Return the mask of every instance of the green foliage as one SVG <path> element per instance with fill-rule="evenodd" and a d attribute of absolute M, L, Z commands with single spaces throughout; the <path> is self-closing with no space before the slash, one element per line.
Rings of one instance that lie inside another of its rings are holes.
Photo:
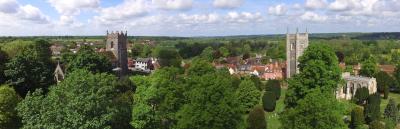
<path fill-rule="evenodd" d="M 208 62 L 212 62 L 214 59 L 214 49 L 212 47 L 208 47 L 204 49 L 200 56 L 201 58 L 207 60 Z"/>
<path fill-rule="evenodd" d="M 295 107 L 297 105 L 297 101 L 305 97 L 306 94 L 314 89 L 318 88 L 322 90 L 322 92 L 326 92 L 328 96 L 332 96 L 337 87 L 339 82 L 341 79 L 341 75 L 340 70 L 338 64 L 338 60 L 333 50 L 326 45 L 316 44 L 311 44 L 300 58 L 299 63 L 300 73 L 294 76 L 288 80 L 288 90 L 286 95 L 285 102 L 287 108 Z"/>
<path fill-rule="evenodd" d="M 237 90 L 236 91 L 236 96 L 240 104 L 246 112 L 250 111 L 254 106 L 258 104 L 260 97 L 261 93 L 256 87 L 254 83 L 248 78 L 247 78 L 241 82 Z"/>
<path fill-rule="evenodd" d="M 6 62 L 10 61 L 9 60 L 9 58 L 7 54 L 7 53 L 2 50 L 0 46 L 0 84 L 4 83 L 6 80 L 6 78 L 4 74 L 4 70 L 6 69 Z"/>
<path fill-rule="evenodd" d="M 71 72 L 80 69 L 85 69 L 92 72 L 98 73 L 107 72 L 111 72 L 112 68 L 112 65 L 110 61 L 106 56 L 95 53 L 95 51 L 89 46 L 82 46 L 77 53 L 77 54 L 70 58 L 70 62 L 69 59 L 67 63 L 67 67 L 66 71 Z"/>
<path fill-rule="evenodd" d="M 120 114 L 121 109 L 129 107 L 130 106 L 123 106 L 119 107 L 118 101 L 113 100 L 118 97 L 118 93 L 117 88 L 115 88 L 117 79 L 115 76 L 103 73 L 99 74 L 92 74 L 91 72 L 84 70 L 76 70 L 68 75 L 67 78 L 56 86 L 50 87 L 48 95 L 43 95 L 43 91 L 39 89 L 32 93 L 29 93 L 23 101 L 17 105 L 18 114 L 22 119 L 23 129 L 32 128 L 84 128 L 88 129 L 111 128 L 117 117 L 119 117 L 115 115 Z"/>
<path fill-rule="evenodd" d="M 0 129 L 18 129 L 20 125 L 20 120 L 17 115 L 17 112 L 15 108 L 17 105 L 22 99 L 14 90 L 14 89 L 6 85 L 2 85 L 4 86 L 0 86 Z"/>
<path fill-rule="evenodd" d="M 178 78 L 179 70 L 176 68 L 170 67 L 166 67 L 156 71 L 148 77 L 139 76 L 135 76 L 132 78 L 136 84 L 137 88 L 134 98 L 135 102 L 132 109 L 132 119 L 131 124 L 134 128 L 138 129 L 157 128 L 171 128 L 176 125 L 177 120 L 176 113 L 184 103 L 185 97 L 182 95 L 185 91 L 184 86 L 180 82 L 180 78 Z"/>
<path fill-rule="evenodd" d="M 264 110 L 270 112 L 274 111 L 276 106 L 276 97 L 275 93 L 268 91 L 266 91 L 263 96 L 262 98 L 263 106 Z"/>
<path fill-rule="evenodd" d="M 354 98 L 353 98 L 356 103 L 360 105 L 366 103 L 364 102 L 368 99 L 369 95 L 369 91 L 368 88 L 364 87 L 360 88 L 356 91 Z"/>
<path fill-rule="evenodd" d="M 390 99 L 389 102 L 386 107 L 384 111 L 384 118 L 392 121 L 396 123 L 398 121 L 399 115 L 398 116 L 399 111 L 397 107 L 397 105 L 395 101 L 393 100 L 395 99 Z"/>
<path fill-rule="evenodd" d="M 368 77 L 374 77 L 375 75 L 376 74 L 377 74 L 379 69 L 378 68 L 377 64 L 374 58 L 371 57 L 369 58 L 363 62 L 362 62 L 361 66 L 360 75 Z"/>
<path fill-rule="evenodd" d="M 224 57 L 228 57 L 230 54 L 229 49 L 228 49 L 225 47 L 221 47 L 220 46 L 219 51 L 222 55 Z"/>
<path fill-rule="evenodd" d="M 262 83 L 260 78 L 254 75 L 251 75 L 250 78 L 253 82 L 257 88 L 257 89 L 261 91 L 263 88 L 264 90 L 263 84 L 264 83 Z"/>
<path fill-rule="evenodd" d="M 396 68 L 393 75 L 394 75 L 394 78 L 396 82 L 396 86 L 397 84 L 396 89 L 398 91 L 400 91 L 400 63 L 396 65 Z"/>
<path fill-rule="evenodd" d="M 277 101 L 280 97 L 281 95 L 281 84 L 279 80 L 268 80 L 266 86 L 266 91 L 269 91 L 274 93 L 276 97 Z"/>
<path fill-rule="evenodd" d="M 378 120 L 374 120 L 374 121 L 370 123 L 369 128 L 370 129 L 385 129 L 385 128 L 384 124 L 380 121 Z"/>
<path fill-rule="evenodd" d="M 6 70 L 4 71 L 5 75 L 9 80 L 8 81 L 20 95 L 24 97 L 28 91 L 33 91 L 38 88 L 43 88 L 45 89 L 54 82 L 52 77 L 53 67 L 50 61 L 50 51 L 46 41 L 39 40 L 29 46 L 29 47 L 18 53 L 6 64 Z"/>
<path fill-rule="evenodd" d="M 346 128 L 346 125 L 344 123 L 342 114 L 344 113 L 344 108 L 342 104 L 338 102 L 334 96 L 328 95 L 325 93 L 323 93 L 316 89 L 308 94 L 306 96 L 304 99 L 299 100 L 298 105 L 294 108 L 289 108 L 282 112 L 281 115 L 280 120 L 282 124 L 282 129 L 333 129 Z"/>
<path fill-rule="evenodd" d="M 351 115 L 351 127 L 354 128 L 358 128 L 363 126 L 365 117 L 364 116 L 364 112 L 362 107 L 357 106 L 352 110 Z"/>
<path fill-rule="evenodd" d="M 248 117 L 247 120 L 248 124 L 248 128 L 246 129 L 266 129 L 267 125 L 264 111 L 262 107 L 263 106 L 255 106 L 250 112 Z"/>
<path fill-rule="evenodd" d="M 210 63 L 205 60 L 201 59 L 194 59 L 192 62 L 191 66 L 188 68 L 187 73 L 190 76 L 199 76 L 204 75 L 206 74 L 215 72 L 215 68 Z"/>
<path fill-rule="evenodd" d="M 366 121 L 369 123 L 373 121 L 380 120 L 381 113 L 380 110 L 380 102 L 381 104 L 380 95 L 378 94 L 373 94 L 368 97 L 368 103 L 365 108 L 365 113 Z"/>
<path fill-rule="evenodd" d="M 154 55 L 157 59 L 158 57 L 158 61 L 161 67 L 180 67 L 182 58 L 181 57 L 178 52 L 174 49 L 162 47 L 158 47 L 154 50 L 153 57 Z"/>
<path fill-rule="evenodd" d="M 394 85 L 395 80 L 389 75 L 385 72 L 381 71 L 379 72 L 375 75 L 377 83 L 378 89 L 378 90 L 380 93 L 384 93 L 384 99 L 387 99 L 389 95 L 389 88 Z"/>
<path fill-rule="evenodd" d="M 242 121 L 241 114 L 243 110 L 235 97 L 234 90 L 232 86 L 232 79 L 227 72 L 218 72 L 206 74 L 201 76 L 190 76 L 189 82 L 191 89 L 186 95 L 189 101 L 182 107 L 178 113 L 178 122 L 176 128 L 179 129 L 205 129 L 203 128 L 212 129 L 220 129 L 225 128 L 232 129 L 237 128 L 238 124 Z"/>

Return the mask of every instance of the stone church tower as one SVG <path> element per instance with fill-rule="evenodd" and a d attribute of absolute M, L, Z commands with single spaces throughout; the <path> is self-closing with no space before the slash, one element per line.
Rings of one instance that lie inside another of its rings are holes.
<path fill-rule="evenodd" d="M 114 64 L 115 67 L 119 68 L 118 71 L 120 72 L 120 76 L 126 75 L 128 72 L 127 50 L 127 45 L 128 39 L 127 32 L 123 33 L 122 31 L 120 32 L 113 32 L 109 33 L 107 30 L 106 45 L 106 51 L 108 51 L 112 52 L 115 57 L 116 61 Z"/>
<path fill-rule="evenodd" d="M 301 55 L 302 57 L 302 55 L 304 51 L 308 46 L 309 42 L 308 38 L 308 34 L 307 30 L 306 33 L 298 33 L 298 29 L 296 32 L 296 34 L 289 34 L 289 32 L 287 32 L 286 37 L 286 46 L 287 64 L 286 77 L 289 78 L 295 74 L 299 72 L 298 64 L 299 64 L 298 60 Z"/>

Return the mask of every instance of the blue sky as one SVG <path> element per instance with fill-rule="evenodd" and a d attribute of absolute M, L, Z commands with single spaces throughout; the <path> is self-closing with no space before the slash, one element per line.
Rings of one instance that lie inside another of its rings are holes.
<path fill-rule="evenodd" d="M 129 35 L 138 36 L 213 36 L 236 35 L 271 34 L 279 34 L 286 33 L 287 27 L 293 32 L 298 26 L 302 32 L 307 28 L 312 33 L 358 32 L 398 32 L 400 29 L 400 0 L 0 0 L 0 24 L 0 36 L 7 36 L 55 35 L 104 35 L 106 31 L 127 30 Z"/>

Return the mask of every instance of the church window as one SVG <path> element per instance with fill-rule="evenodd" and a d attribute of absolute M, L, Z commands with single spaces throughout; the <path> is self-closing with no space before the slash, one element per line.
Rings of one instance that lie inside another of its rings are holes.
<path fill-rule="evenodd" d="M 114 42 L 112 40 L 110 45 L 112 49 L 113 47 L 114 49 Z"/>

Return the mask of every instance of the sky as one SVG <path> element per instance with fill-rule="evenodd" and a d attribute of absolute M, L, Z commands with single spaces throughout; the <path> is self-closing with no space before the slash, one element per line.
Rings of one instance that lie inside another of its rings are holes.
<path fill-rule="evenodd" d="M 105 35 L 107 31 L 128 31 L 128 35 L 135 36 L 212 36 L 245 35 L 282 34 L 287 32 L 294 33 L 298 27 L 300 32 L 304 32 L 307 28 L 310 33 L 364 32 L 400 32 L 400 0 L 0 0 L 0 36 L 44 36 L 85 35 Z"/>

